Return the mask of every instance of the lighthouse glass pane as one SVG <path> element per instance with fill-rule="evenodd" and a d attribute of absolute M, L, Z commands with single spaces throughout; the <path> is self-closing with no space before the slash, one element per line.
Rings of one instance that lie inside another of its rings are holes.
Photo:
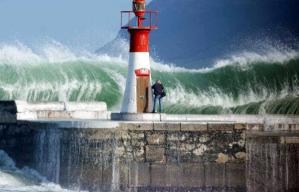
<path fill-rule="evenodd" d="M 133 11 L 144 11 L 145 9 L 145 4 L 144 3 L 140 3 L 134 2 L 133 5 Z"/>

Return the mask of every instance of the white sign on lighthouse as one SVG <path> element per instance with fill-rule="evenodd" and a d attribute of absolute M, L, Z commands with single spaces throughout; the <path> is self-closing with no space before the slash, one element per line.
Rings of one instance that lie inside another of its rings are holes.
<path fill-rule="evenodd" d="M 152 101 L 151 78 L 150 62 L 149 53 L 149 35 L 152 29 L 157 29 L 157 26 L 153 22 L 153 17 L 157 18 L 157 12 L 145 10 L 145 0 L 133 0 L 133 11 L 122 11 L 122 19 L 123 15 L 127 15 L 129 19 L 128 23 L 124 27 L 122 24 L 122 29 L 127 29 L 130 35 L 130 50 L 128 72 L 125 91 L 121 111 L 121 113 L 144 113 L 152 111 Z M 131 14 L 137 17 L 133 19 L 130 18 Z M 136 24 L 130 24 L 136 21 Z"/>

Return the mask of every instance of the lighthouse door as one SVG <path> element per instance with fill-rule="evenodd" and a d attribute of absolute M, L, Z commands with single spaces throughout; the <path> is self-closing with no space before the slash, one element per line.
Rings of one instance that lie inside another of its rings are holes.
<path fill-rule="evenodd" d="M 142 113 L 147 112 L 148 104 L 148 93 L 149 77 L 147 76 L 143 77 L 137 77 L 137 111 L 138 113 Z"/>

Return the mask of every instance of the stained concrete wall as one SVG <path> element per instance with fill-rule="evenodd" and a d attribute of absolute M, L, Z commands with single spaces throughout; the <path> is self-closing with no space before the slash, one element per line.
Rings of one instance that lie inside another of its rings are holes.
<path fill-rule="evenodd" d="M 19 122 L 15 124 L 0 124 L 0 130 L 1 140 L 0 147 L 16 160 L 17 166 L 21 167 L 26 165 L 36 169 L 51 180 L 60 184 L 65 187 L 93 191 L 153 191 L 172 191 L 213 189 L 215 191 L 245 191 L 245 127 L 241 128 L 231 124 L 211 124 L 151 123 L 119 123 L 116 128 L 98 128 L 79 129 L 70 125 L 66 128 L 57 127 L 56 123 L 37 123 Z"/>
<path fill-rule="evenodd" d="M 21 121 L 6 123 L 0 123 L 0 148 L 6 151 L 16 162 L 18 167 L 29 166 L 36 169 L 52 181 L 60 183 L 63 187 L 93 191 L 247 191 L 297 191 L 299 187 L 299 151 L 298 140 L 299 136 L 297 120 L 292 117 L 285 120 L 266 122 L 212 122 L 190 122 L 186 121 L 180 122 L 123 122 L 101 121 L 52 121 L 30 122 Z"/>
<path fill-rule="evenodd" d="M 193 123 L 157 123 L 137 124 L 127 123 L 122 125 L 117 134 L 118 141 L 116 150 L 116 154 L 121 165 L 120 175 L 123 175 L 121 183 L 127 183 L 130 188 L 135 189 L 167 191 L 175 190 L 180 191 L 193 190 L 198 191 L 202 190 L 227 191 L 245 191 L 245 127 L 237 127 L 233 124 Z M 129 171 L 129 175 L 125 174 Z"/>
<path fill-rule="evenodd" d="M 247 188 L 247 192 L 266 191 L 279 192 L 283 191 L 292 192 L 299 191 L 299 133 L 293 132 L 267 132 L 252 132 L 247 134 L 247 142 L 246 146 L 247 156 L 246 166 Z"/>

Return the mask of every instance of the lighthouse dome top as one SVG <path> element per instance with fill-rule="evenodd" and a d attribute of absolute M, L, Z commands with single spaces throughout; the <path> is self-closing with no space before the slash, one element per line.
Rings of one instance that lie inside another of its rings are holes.
<path fill-rule="evenodd" d="M 133 0 L 133 11 L 137 17 L 143 17 L 145 13 L 145 0 Z"/>

